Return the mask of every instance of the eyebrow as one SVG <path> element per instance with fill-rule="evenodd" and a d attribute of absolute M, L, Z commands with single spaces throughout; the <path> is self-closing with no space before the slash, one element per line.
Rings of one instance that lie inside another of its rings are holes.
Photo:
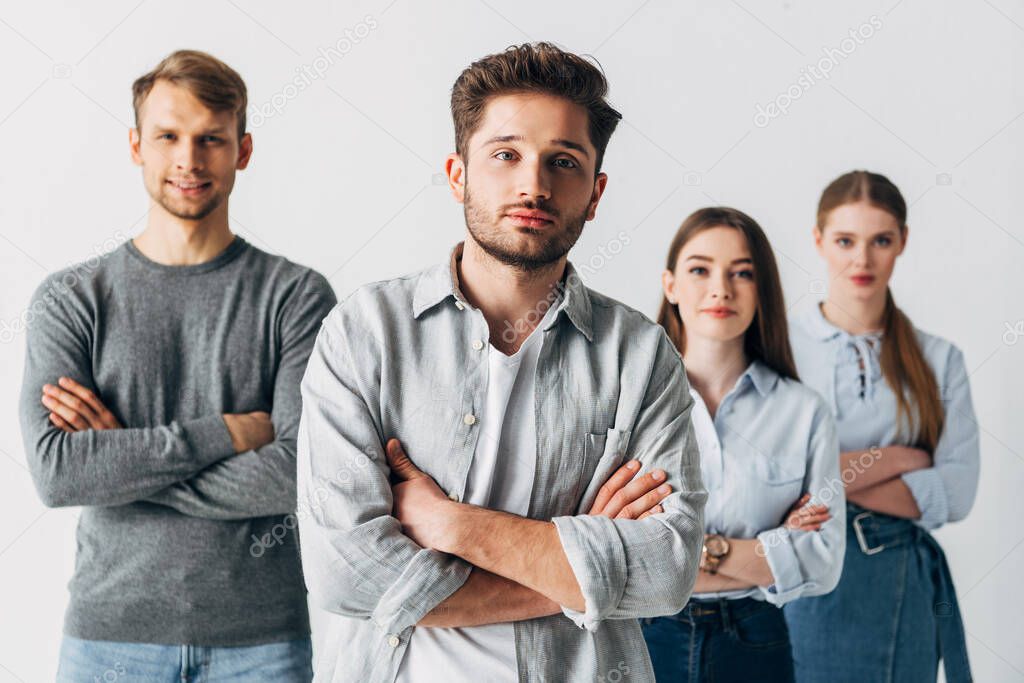
<path fill-rule="evenodd" d="M 585 147 L 581 144 L 567 139 L 553 139 L 548 142 L 577 151 L 589 158 L 589 153 Z M 493 143 L 516 142 L 520 142 L 525 139 L 519 135 L 506 135 L 504 136 L 495 136 L 484 142 L 485 146 Z"/>
<path fill-rule="evenodd" d="M 893 229 L 888 229 L 877 232 L 871 236 L 874 237 L 885 235 L 892 235 L 897 233 L 897 230 Z M 835 235 L 840 236 L 851 236 L 856 237 L 857 233 L 849 231 L 840 230 L 836 229 L 838 230 L 834 230 Z"/>
<path fill-rule="evenodd" d="M 710 262 L 714 261 L 712 258 L 707 256 L 701 255 L 692 255 L 687 257 L 686 261 L 695 260 Z M 748 257 L 743 257 L 745 258 L 736 259 L 731 262 L 731 264 L 753 264 L 752 259 Z"/>
<path fill-rule="evenodd" d="M 212 128 L 206 129 L 199 132 L 198 135 L 205 135 L 218 134 L 222 135 L 226 133 L 228 129 L 224 125 Z M 158 133 L 173 132 L 171 133 L 178 132 L 176 128 L 172 127 L 157 125 L 154 130 Z"/>

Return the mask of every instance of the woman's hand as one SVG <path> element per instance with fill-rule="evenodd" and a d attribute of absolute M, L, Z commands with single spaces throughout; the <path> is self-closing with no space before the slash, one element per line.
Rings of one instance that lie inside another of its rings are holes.
<path fill-rule="evenodd" d="M 828 506 L 822 504 L 808 505 L 811 498 L 810 493 L 805 493 L 800 499 L 796 501 L 787 513 L 783 527 L 795 531 L 815 531 L 820 530 L 821 526 L 831 518 Z"/>

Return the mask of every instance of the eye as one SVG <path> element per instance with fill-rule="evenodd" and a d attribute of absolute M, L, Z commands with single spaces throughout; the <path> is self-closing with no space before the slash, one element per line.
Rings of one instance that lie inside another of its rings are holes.
<path fill-rule="evenodd" d="M 170 133 L 163 133 L 158 136 L 158 139 L 164 140 L 164 139 L 168 140 L 172 140 L 174 137 L 174 135 Z"/>
<path fill-rule="evenodd" d="M 205 143 L 210 143 L 215 144 L 221 142 L 221 139 L 216 136 L 209 135 L 201 137 L 201 141 Z"/>
<path fill-rule="evenodd" d="M 553 163 L 558 167 L 567 169 L 576 168 L 577 166 L 576 162 L 569 158 L 562 157 L 555 159 Z"/>
<path fill-rule="evenodd" d="M 687 271 L 692 274 L 697 275 L 704 275 L 708 273 L 707 269 L 701 266 L 696 266 Z"/>
<path fill-rule="evenodd" d="M 845 237 L 841 237 L 836 239 L 836 244 L 843 248 L 847 247 L 852 246 L 853 242 L 849 238 Z"/>
<path fill-rule="evenodd" d="M 888 246 L 892 244 L 892 239 L 887 236 L 880 236 L 875 240 L 878 245 L 883 246 Z"/>
<path fill-rule="evenodd" d="M 754 274 L 752 270 L 746 269 L 748 270 L 743 270 L 732 273 L 737 277 L 749 280 L 754 280 Z"/>
<path fill-rule="evenodd" d="M 509 151 L 501 151 L 494 155 L 494 157 L 502 161 L 510 161 L 514 159 L 514 154 Z"/>

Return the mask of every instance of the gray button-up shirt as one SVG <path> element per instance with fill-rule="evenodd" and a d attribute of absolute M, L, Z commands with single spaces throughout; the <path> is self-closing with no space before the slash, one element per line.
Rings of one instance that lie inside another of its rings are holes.
<path fill-rule="evenodd" d="M 488 374 L 486 347 L 476 342 L 490 338 L 487 320 L 460 293 L 455 266 L 462 247 L 456 246 L 448 262 L 410 276 L 363 286 L 338 305 L 323 323 L 302 384 L 303 408 L 298 440 L 298 515 L 304 575 L 313 603 L 329 612 L 316 663 L 318 681 L 393 682 L 415 624 L 463 584 L 473 567 L 459 558 L 421 547 L 403 534 L 393 509 L 383 443 L 397 437 L 413 461 L 455 499 L 461 499 L 481 426 L 475 418 L 485 403 Z M 655 680 L 637 618 L 677 613 L 688 599 L 695 580 L 703 534 L 704 491 L 690 416 L 692 402 L 680 356 L 662 330 L 641 313 L 584 287 L 570 264 L 550 323 L 544 328 L 535 389 L 537 448 L 536 470 L 528 517 L 553 522 L 585 600 L 585 611 L 515 622 L 519 680 L 524 681 Z M 602 482 L 629 457 L 640 459 L 645 469 L 664 468 L 674 492 L 663 504 L 665 512 L 637 521 L 586 515 Z M 543 301 L 531 322 L 536 324 L 546 311 Z"/>

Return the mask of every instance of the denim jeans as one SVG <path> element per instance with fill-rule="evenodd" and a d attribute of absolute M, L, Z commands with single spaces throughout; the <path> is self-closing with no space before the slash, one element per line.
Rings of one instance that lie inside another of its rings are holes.
<path fill-rule="evenodd" d="M 764 683 L 792 683 L 794 677 L 788 630 L 781 610 L 773 605 L 749 597 L 731 600 L 692 600 L 676 615 L 640 620 L 658 683 L 696 683 L 703 681 L 721 683 L 758 681 Z"/>
<path fill-rule="evenodd" d="M 237 682 L 270 683 L 309 683 L 312 679 L 312 651 L 310 638 L 283 642 L 241 647 L 202 647 L 187 645 L 166 645 L 85 640 L 65 636 L 62 643 L 57 679 L 57 683 L 233 683 Z"/>
<path fill-rule="evenodd" d="M 941 657 L 947 683 L 968 683 L 973 680 L 967 654 L 961 615 L 945 555 L 933 536 L 911 521 L 872 512 L 848 502 L 847 511 L 848 533 L 843 570 L 838 587 L 827 595 L 797 599 L 783 609 L 791 632 L 796 675 L 800 683 L 862 683 L 912 683 L 935 682 Z"/>

